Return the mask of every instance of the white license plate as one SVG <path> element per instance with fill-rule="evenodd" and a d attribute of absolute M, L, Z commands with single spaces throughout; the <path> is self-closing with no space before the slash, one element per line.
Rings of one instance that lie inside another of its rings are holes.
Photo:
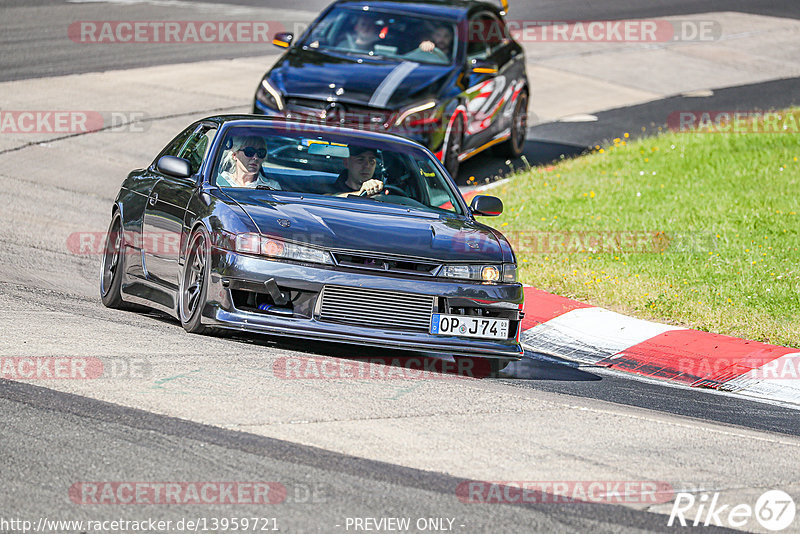
<path fill-rule="evenodd" d="M 433 314 L 431 322 L 430 333 L 434 335 L 445 335 L 492 339 L 508 339 L 509 320 L 474 316 Z"/>

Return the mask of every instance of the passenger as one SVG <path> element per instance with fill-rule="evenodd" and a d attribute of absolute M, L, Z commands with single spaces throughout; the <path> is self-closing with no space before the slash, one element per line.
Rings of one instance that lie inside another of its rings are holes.
<path fill-rule="evenodd" d="M 357 19 L 352 33 L 349 33 L 336 45 L 340 48 L 356 51 L 371 51 L 374 45 L 379 39 L 379 32 L 376 26 L 374 18 L 366 14 L 360 14 Z"/>
<path fill-rule="evenodd" d="M 364 193 L 368 196 L 373 196 L 383 191 L 384 187 L 383 181 L 373 178 L 377 165 L 377 150 L 364 147 L 350 147 L 350 155 L 345 160 L 345 168 L 339 175 L 338 179 L 332 186 L 332 193 L 338 196 L 357 195 Z"/>
<path fill-rule="evenodd" d="M 262 165 L 267 155 L 267 147 L 266 140 L 259 136 L 234 136 L 231 141 L 231 147 L 223 155 L 217 180 L 217 185 L 223 187 L 254 188 L 259 185 L 264 185 L 276 190 L 281 189 L 280 184 L 276 181 L 263 175 L 262 170 Z"/>

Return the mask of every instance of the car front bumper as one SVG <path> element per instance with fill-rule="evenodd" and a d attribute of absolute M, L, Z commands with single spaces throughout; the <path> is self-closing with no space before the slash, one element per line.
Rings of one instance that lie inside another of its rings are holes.
<path fill-rule="evenodd" d="M 519 339 L 523 293 L 521 284 L 486 284 L 457 282 L 432 278 L 424 279 L 372 273 L 354 269 L 342 270 L 338 268 L 283 262 L 235 253 L 213 248 L 206 306 L 203 311 L 203 324 L 222 328 L 268 334 L 425 352 L 442 352 L 454 355 L 517 360 L 523 352 Z M 479 308 L 495 316 L 509 319 L 509 339 L 495 340 L 433 335 L 422 331 L 372 327 L 321 320 L 316 302 L 325 286 L 332 286 L 436 297 L 435 313 L 447 313 L 450 307 Z M 241 305 L 241 295 L 266 293 L 265 286 L 272 279 L 283 293 L 302 295 L 307 302 L 306 311 L 289 316 L 276 315 Z"/>

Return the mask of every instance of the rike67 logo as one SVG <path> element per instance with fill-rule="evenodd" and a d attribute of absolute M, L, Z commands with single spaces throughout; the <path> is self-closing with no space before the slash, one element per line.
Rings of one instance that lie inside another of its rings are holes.
<path fill-rule="evenodd" d="M 766 530 L 774 532 L 782 531 L 792 525 L 796 514 L 796 506 L 792 497 L 782 490 L 769 490 L 761 495 L 756 501 L 754 507 L 746 503 L 733 504 L 721 502 L 719 492 L 710 493 L 704 492 L 697 495 L 685 492 L 677 492 L 668 521 L 667 526 L 722 526 L 738 528 L 747 528 L 756 526 L 752 523 L 753 518 Z"/>

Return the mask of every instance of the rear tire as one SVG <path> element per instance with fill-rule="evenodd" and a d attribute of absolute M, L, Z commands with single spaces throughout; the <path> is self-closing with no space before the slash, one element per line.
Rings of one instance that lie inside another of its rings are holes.
<path fill-rule="evenodd" d="M 503 157 L 517 158 L 523 154 L 527 131 L 527 118 L 528 96 L 526 92 L 521 92 L 516 103 L 512 120 L 511 135 L 507 141 L 497 146 L 495 153 Z"/>
<path fill-rule="evenodd" d="M 123 237 L 121 218 L 117 211 L 113 216 L 107 233 L 101 266 L 100 294 L 103 304 L 107 307 L 117 309 L 126 309 L 121 293 L 121 286 L 124 268 Z"/>
<path fill-rule="evenodd" d="M 211 252 L 210 251 L 210 240 L 204 228 L 193 232 L 190 238 L 186 260 L 180 280 L 178 296 L 178 313 L 181 324 L 187 332 L 199 334 L 210 333 L 210 329 L 202 324 L 202 313 L 205 306 L 208 287 Z"/>

